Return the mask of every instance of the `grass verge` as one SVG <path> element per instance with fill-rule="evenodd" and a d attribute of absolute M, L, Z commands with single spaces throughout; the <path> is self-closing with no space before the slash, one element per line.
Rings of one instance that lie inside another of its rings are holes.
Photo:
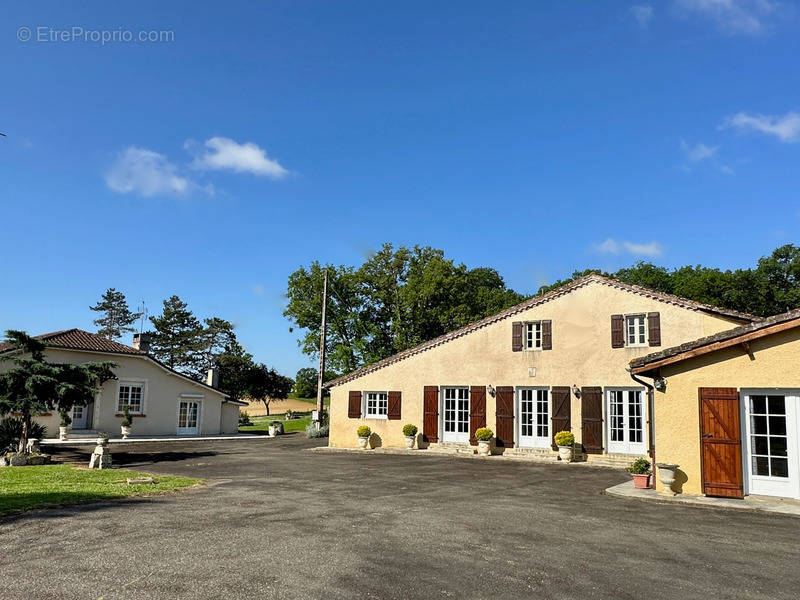
<path fill-rule="evenodd" d="M 40 507 L 76 504 L 94 500 L 102 500 L 146 496 L 173 491 L 191 486 L 203 480 L 183 477 L 152 475 L 154 484 L 129 485 L 125 482 L 127 477 L 151 476 L 145 473 L 118 469 L 102 470 L 92 470 L 76 468 L 69 465 L 44 465 L 42 466 L 10 467 L 0 468 L 0 515 L 20 512 Z"/>
<path fill-rule="evenodd" d="M 284 432 L 301 431 L 305 431 L 306 426 L 311 422 L 311 411 L 301 413 L 297 412 L 293 413 L 299 418 L 284 420 L 281 416 L 271 416 L 251 417 L 251 425 L 239 427 L 239 432 L 244 433 L 262 435 L 267 435 L 269 431 L 269 426 L 272 421 L 279 421 L 283 423 L 284 428 Z"/>

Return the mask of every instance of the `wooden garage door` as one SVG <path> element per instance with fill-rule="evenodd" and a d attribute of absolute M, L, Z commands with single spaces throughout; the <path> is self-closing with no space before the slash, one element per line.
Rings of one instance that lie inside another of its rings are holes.
<path fill-rule="evenodd" d="M 743 498 L 743 483 L 741 453 L 741 439 L 739 401 L 739 394 L 737 388 L 699 388 L 700 416 L 700 431 L 703 489 L 705 495 Z"/>
<path fill-rule="evenodd" d="M 551 393 L 552 417 L 551 416 L 552 426 L 552 430 L 551 437 L 553 438 L 552 447 L 555 451 L 558 447 L 555 443 L 555 434 L 561 431 L 570 431 L 571 427 L 570 417 L 571 413 L 570 401 L 571 389 L 569 386 L 557 386 L 552 388 Z"/>
<path fill-rule="evenodd" d="M 583 387 L 581 390 L 581 399 L 582 411 L 581 415 L 582 427 L 582 444 L 585 452 L 589 454 L 602 454 L 603 450 L 603 393 L 601 387 Z"/>

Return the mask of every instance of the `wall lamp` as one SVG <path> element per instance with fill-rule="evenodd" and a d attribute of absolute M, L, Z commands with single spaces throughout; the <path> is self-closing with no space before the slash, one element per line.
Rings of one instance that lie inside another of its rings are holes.
<path fill-rule="evenodd" d="M 574 394 L 576 398 L 580 398 L 581 396 L 581 392 L 579 388 L 578 388 L 576 384 L 575 383 L 572 387 L 572 393 Z"/>
<path fill-rule="evenodd" d="M 661 377 L 654 380 L 654 388 L 658 391 L 663 393 L 666 389 L 667 385 L 667 381 L 665 378 Z"/>
<path fill-rule="evenodd" d="M 495 397 L 496 393 L 496 389 L 491 385 L 488 385 L 487 389 L 489 394 L 491 397 Z"/>

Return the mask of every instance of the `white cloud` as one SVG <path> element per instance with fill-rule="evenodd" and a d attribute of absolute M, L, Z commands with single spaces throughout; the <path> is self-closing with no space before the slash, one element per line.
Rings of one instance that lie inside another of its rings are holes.
<path fill-rule="evenodd" d="M 768 135 L 774 136 L 783 142 L 794 142 L 800 140 L 800 114 L 793 112 L 789 112 L 782 116 L 772 115 L 750 114 L 741 112 L 729 118 L 722 124 L 721 128 L 734 128 L 740 130 L 756 131 Z"/>
<path fill-rule="evenodd" d="M 627 241 L 618 241 L 612 238 L 609 238 L 594 246 L 594 251 L 600 253 L 620 255 L 621 254 L 629 254 L 639 256 L 657 257 L 663 255 L 663 248 L 658 242 L 652 241 L 648 243 L 638 243 Z"/>
<path fill-rule="evenodd" d="M 178 174 L 178 170 L 165 156 L 153 151 L 135 146 L 131 146 L 122 152 L 106 174 L 105 181 L 108 187 L 118 193 L 137 193 L 144 197 L 151 197 L 159 195 L 185 195 L 192 189 L 197 187 L 191 180 Z M 205 188 L 209 193 L 213 193 L 213 189 Z"/>
<path fill-rule="evenodd" d="M 724 31 L 730 34 L 738 34 L 757 35 L 763 33 L 767 27 L 765 20 L 776 8 L 776 4 L 768 0 L 676 0 L 677 5 L 685 12 L 699 15 L 711 19 Z"/>
<path fill-rule="evenodd" d="M 700 162 L 704 160 L 712 158 L 716 155 L 718 148 L 717 146 L 711 147 L 699 142 L 693 145 L 689 145 L 685 141 L 681 141 L 681 148 L 690 162 Z"/>
<path fill-rule="evenodd" d="M 231 139 L 223 137 L 212 137 L 204 142 L 205 151 L 196 157 L 192 166 L 198 169 L 223 170 L 229 170 L 240 173 L 246 172 L 275 179 L 279 179 L 287 175 L 288 171 L 276 161 L 267 157 L 265 150 L 250 141 L 240 144 Z M 185 147 L 191 147 L 191 142 L 186 142 Z"/>
<path fill-rule="evenodd" d="M 630 8 L 631 15 L 641 29 L 648 29 L 654 15 L 654 10 L 652 6 L 648 5 L 635 5 Z"/>

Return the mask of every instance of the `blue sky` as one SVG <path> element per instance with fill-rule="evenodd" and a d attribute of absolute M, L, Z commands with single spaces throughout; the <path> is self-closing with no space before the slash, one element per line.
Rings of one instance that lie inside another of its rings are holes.
<path fill-rule="evenodd" d="M 645 258 L 670 267 L 698 263 L 726 268 L 748 266 L 780 244 L 798 242 L 800 175 L 800 22 L 797 5 L 761 0 L 677 0 L 665 2 L 288 2 L 95 3 L 79 6 L 53 2 L 7 3 L 0 35 L 0 132 L 0 163 L 3 246 L 0 327 L 42 332 L 71 327 L 91 328 L 90 305 L 112 285 L 157 311 L 162 299 L 178 293 L 200 317 L 216 315 L 236 322 L 241 340 L 259 359 L 289 374 L 312 362 L 300 353 L 282 312 L 287 274 L 313 260 L 354 265 L 384 242 L 433 245 L 467 266 L 495 266 L 514 289 L 528 293 L 581 267 L 615 269 Z M 99 41 L 105 35 L 167 32 L 162 42 Z"/>

